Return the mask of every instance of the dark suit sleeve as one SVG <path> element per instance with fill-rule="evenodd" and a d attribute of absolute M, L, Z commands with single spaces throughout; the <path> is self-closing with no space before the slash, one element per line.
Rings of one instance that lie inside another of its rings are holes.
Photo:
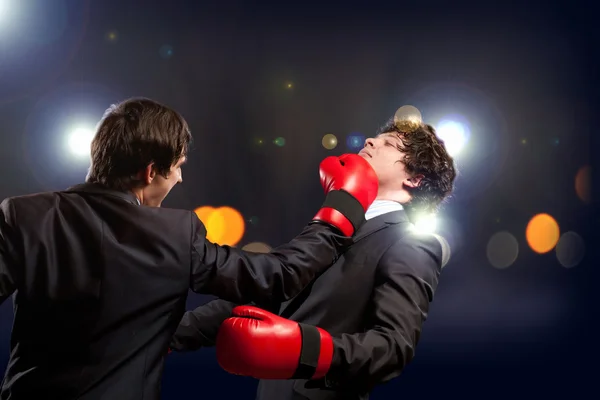
<path fill-rule="evenodd" d="M 19 277 L 19 273 L 14 245 L 15 239 L 15 235 L 13 225 L 13 214 L 12 207 L 9 200 L 4 200 L 0 205 L 0 304 L 2 304 L 6 299 L 12 295 L 17 288 Z"/>
<path fill-rule="evenodd" d="M 436 238 L 429 237 L 416 239 L 412 237 L 398 242 L 388 249 L 378 263 L 376 281 L 372 298 L 372 309 L 367 321 L 368 331 L 356 334 L 344 334 L 334 338 L 334 356 L 331 368 L 326 377 L 319 385 L 334 388 L 339 385 L 369 390 L 376 385 L 397 377 L 412 359 L 421 333 L 422 325 L 428 315 L 429 305 L 433 298 L 441 269 L 441 246 Z"/>
<path fill-rule="evenodd" d="M 173 350 L 182 352 L 198 350 L 202 347 L 211 347 L 215 345 L 217 335 L 219 328 L 223 321 L 231 316 L 232 309 L 237 306 L 237 304 L 219 299 L 216 299 L 185 313 L 172 339 L 169 347 Z"/>
<path fill-rule="evenodd" d="M 219 299 L 215 299 L 190 311 L 185 312 L 183 317 L 173 337 L 169 346 L 171 350 L 182 352 L 198 350 L 202 347 L 211 347 L 215 345 L 218 331 L 224 320 L 231 317 L 232 311 L 238 304 Z M 260 308 L 276 313 L 280 305 L 276 304 Z M 258 306 L 254 303 L 250 303 L 251 306 Z"/>
<path fill-rule="evenodd" d="M 301 234 L 288 243 L 277 248 L 268 253 L 251 253 L 227 246 L 219 246 L 206 240 L 206 230 L 201 221 L 192 213 L 193 234 L 192 243 L 191 289 L 195 292 L 214 295 L 222 299 L 240 304 L 244 304 L 254 302 L 258 304 L 271 304 L 289 299 L 296 295 L 317 275 L 333 264 L 339 256 L 352 242 L 352 238 L 343 236 L 327 225 L 319 223 L 312 223 L 305 227 Z"/>

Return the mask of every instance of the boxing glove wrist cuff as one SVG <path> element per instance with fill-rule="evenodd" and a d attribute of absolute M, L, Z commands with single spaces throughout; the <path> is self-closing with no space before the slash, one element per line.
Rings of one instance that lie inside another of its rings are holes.
<path fill-rule="evenodd" d="M 343 190 L 333 190 L 328 193 L 321 208 L 331 208 L 336 210 L 346 217 L 353 227 L 355 232 L 365 223 L 365 211 L 361 203 L 353 196 L 349 193 Z"/>
<path fill-rule="evenodd" d="M 302 341 L 300 357 L 297 367 L 293 375 L 290 379 L 312 379 L 317 372 L 319 375 L 324 374 L 323 368 L 328 369 L 331 363 L 333 349 L 333 345 L 330 337 L 328 333 L 314 326 L 298 323 L 300 329 Z M 326 334 L 326 338 L 321 336 Z"/>

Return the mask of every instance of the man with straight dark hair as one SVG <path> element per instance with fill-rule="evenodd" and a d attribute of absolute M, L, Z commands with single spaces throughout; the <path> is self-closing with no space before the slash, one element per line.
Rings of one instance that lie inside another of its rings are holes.
<path fill-rule="evenodd" d="M 0 392 L 0 399 L 99 399 L 120 400 L 159 399 L 161 376 L 169 341 L 184 313 L 188 289 L 240 303 L 276 299 L 283 301 L 297 294 L 353 241 L 351 237 L 364 221 L 364 212 L 374 199 L 378 184 L 373 170 L 365 160 L 355 155 L 325 158 L 320 166 L 321 182 L 327 195 L 323 206 L 299 236 L 273 254 L 254 254 L 207 242 L 205 227 L 192 211 L 160 208 L 161 203 L 173 187 L 182 181 L 181 168 L 186 159 L 191 136 L 185 119 L 172 109 L 149 99 L 134 98 L 111 107 L 103 117 L 91 146 L 91 165 L 86 183 L 61 191 L 9 198 L 0 204 L 0 303 L 14 293 L 14 318 L 9 361 Z"/>

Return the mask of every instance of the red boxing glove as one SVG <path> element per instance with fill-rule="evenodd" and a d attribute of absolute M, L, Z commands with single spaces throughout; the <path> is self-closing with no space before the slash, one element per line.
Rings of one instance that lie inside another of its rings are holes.
<path fill-rule="evenodd" d="M 346 236 L 352 236 L 365 221 L 364 214 L 375 199 L 378 191 L 378 178 L 375 172 L 366 159 L 356 154 L 345 154 L 339 157 L 331 156 L 324 159 L 320 165 L 320 171 L 321 183 L 327 196 L 325 201 L 320 210 L 312 220 L 325 222 L 336 227 Z"/>
<path fill-rule="evenodd" d="M 324 377 L 330 368 L 333 356 L 333 342 L 330 334 L 319 328 L 294 322 L 253 306 L 238 306 L 232 310 L 233 317 L 226 319 L 220 327 L 216 341 L 216 354 L 219 365 L 229 373 L 261 379 L 318 379 Z"/>

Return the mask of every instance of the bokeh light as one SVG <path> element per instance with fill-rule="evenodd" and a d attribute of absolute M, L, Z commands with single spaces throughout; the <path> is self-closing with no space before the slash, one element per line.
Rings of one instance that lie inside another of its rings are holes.
<path fill-rule="evenodd" d="M 591 203 L 591 166 L 584 166 L 578 170 L 575 179 L 575 190 L 577 195 L 583 202 L 587 204 Z"/>
<path fill-rule="evenodd" d="M 397 110 L 394 116 L 394 122 L 396 123 L 400 121 L 422 122 L 422 116 L 420 111 L 415 107 L 411 105 L 404 105 Z"/>
<path fill-rule="evenodd" d="M 285 87 L 287 87 L 285 88 L 289 90 L 293 89 L 294 86 L 292 82 L 286 82 Z"/>
<path fill-rule="evenodd" d="M 94 137 L 95 133 L 93 129 L 85 127 L 76 127 L 69 133 L 67 141 L 69 149 L 72 155 L 79 157 L 89 157 L 91 150 L 91 143 Z"/>
<path fill-rule="evenodd" d="M 118 34 L 116 31 L 112 30 L 112 31 L 107 32 L 106 37 L 106 39 L 110 42 L 114 42 L 118 40 Z M 0 0 L 1 1 L 3 0 Z"/>
<path fill-rule="evenodd" d="M 7 18 L 8 10 L 9 12 L 9 7 L 8 0 L 0 0 L 0 21 L 2 21 Z"/>
<path fill-rule="evenodd" d="M 220 239 L 222 239 L 226 230 L 226 222 L 224 217 L 221 213 L 215 210 L 209 214 L 207 221 L 205 225 L 207 229 L 207 238 L 210 242 L 215 243 L 220 245 L 229 244 L 224 242 Z"/>
<path fill-rule="evenodd" d="M 198 217 L 203 223 L 207 231 L 207 239 L 212 242 L 216 244 L 215 238 L 218 238 L 222 234 L 222 230 L 220 226 L 213 227 L 209 227 L 209 219 L 211 215 L 216 209 L 216 208 L 208 206 L 204 206 L 195 209 L 194 211 Z M 210 222 L 215 222 L 214 220 Z"/>
<path fill-rule="evenodd" d="M 16 33 L 18 36 L 18 40 L 13 40 L 21 45 L 36 44 L 47 44 L 61 38 L 67 29 L 69 22 L 69 12 L 66 0 L 56 0 L 51 2 L 43 1 L 0 0 L 0 31 L 3 33 Z M 0 40 L 6 38 L 0 35 Z"/>
<path fill-rule="evenodd" d="M 459 154 L 467 144 L 470 134 L 468 126 L 465 121 L 460 121 L 460 118 L 456 117 L 443 118 L 437 125 L 436 130 L 437 136 L 443 141 L 448 152 L 453 157 Z"/>
<path fill-rule="evenodd" d="M 234 246 L 242 239 L 245 228 L 245 222 L 243 216 L 236 209 L 229 207 L 220 207 L 210 216 L 219 215 L 222 220 L 224 230 L 217 243 L 220 244 Z"/>
<path fill-rule="evenodd" d="M 264 243 L 260 242 L 254 242 L 246 244 L 242 248 L 242 250 L 255 253 L 268 253 L 271 251 L 271 247 L 268 245 Z"/>
<path fill-rule="evenodd" d="M 87 174 L 90 162 L 90 144 L 99 120 L 107 108 L 115 98 L 123 97 L 122 93 L 116 93 L 104 87 L 83 82 L 59 87 L 40 98 L 29 114 L 22 134 L 15 137 L 19 147 L 18 151 L 26 165 L 27 172 L 41 188 L 53 190 L 70 186 L 79 181 Z"/>
<path fill-rule="evenodd" d="M 421 233 L 434 233 L 437 228 L 437 219 L 436 215 L 432 214 L 425 214 L 414 217 L 414 227 L 416 232 Z"/>
<path fill-rule="evenodd" d="M 22 24 L 22 17 L 18 14 L 22 14 L 23 10 L 19 9 L 18 4 L 15 4 L 16 2 L 8 0 L 0 0 L 0 44 L 3 44 L 2 39 L 12 32 L 14 28 Z"/>
<path fill-rule="evenodd" d="M 338 141 L 336 136 L 332 134 L 327 134 L 323 136 L 322 141 L 322 145 L 325 149 L 330 150 L 334 149 L 337 145 Z"/>
<path fill-rule="evenodd" d="M 486 253 L 488 260 L 492 266 L 499 269 L 503 269 L 511 266 L 517 259 L 519 251 L 518 241 L 510 232 L 502 231 L 494 234 L 487 243 Z"/>
<path fill-rule="evenodd" d="M 358 133 L 354 133 L 349 135 L 346 142 L 349 149 L 356 151 L 356 150 L 361 149 L 364 145 L 366 139 L 364 135 Z"/>
<path fill-rule="evenodd" d="M 203 206 L 195 209 L 195 213 L 205 226 L 207 231 L 207 238 L 210 242 L 222 245 L 234 246 L 239 243 L 243 236 L 245 231 L 245 222 L 243 217 L 240 212 L 231 207 L 226 206 L 218 207 Z"/>
<path fill-rule="evenodd" d="M 36 98 L 60 81 L 58 77 L 65 73 L 76 54 L 80 54 L 79 50 L 89 22 L 89 1 L 70 2 L 66 0 L 40 1 L 8 0 L 0 0 L 0 104 L 24 98 Z"/>
<path fill-rule="evenodd" d="M 159 52 L 160 57 L 164 59 L 168 59 L 172 57 L 174 52 L 173 47 L 169 45 L 164 45 L 160 47 Z"/>
<path fill-rule="evenodd" d="M 526 229 L 526 238 L 529 246 L 534 252 L 542 254 L 551 251 L 556 245 L 559 239 L 560 233 L 560 229 L 558 224 L 554 218 L 548 214 L 541 213 L 534 216 L 529 222 Z"/>
<path fill-rule="evenodd" d="M 276 146 L 281 147 L 283 147 L 284 146 L 286 142 L 285 138 L 281 137 L 277 137 L 273 142 Z"/>
<path fill-rule="evenodd" d="M 215 208 L 208 206 L 203 206 L 195 209 L 194 211 L 200 220 L 206 225 L 206 221 L 208 221 L 208 218 L 211 213 L 215 210 Z"/>
<path fill-rule="evenodd" d="M 558 261 L 564 268 L 571 268 L 577 266 L 583 260 L 585 252 L 585 244 L 583 238 L 575 232 L 570 231 L 562 234 L 556 246 L 556 254 Z"/>

